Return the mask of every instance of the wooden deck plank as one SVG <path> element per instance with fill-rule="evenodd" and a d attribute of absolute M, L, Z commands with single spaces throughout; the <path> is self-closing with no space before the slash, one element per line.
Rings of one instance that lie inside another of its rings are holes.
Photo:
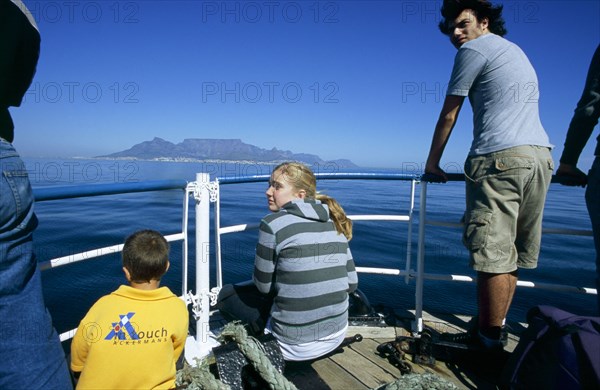
<path fill-rule="evenodd" d="M 360 342 L 355 343 L 348 347 L 354 350 L 363 356 L 363 358 L 375 364 L 395 378 L 397 378 L 401 376 L 399 369 L 390 363 L 387 358 L 382 356 L 377 353 L 377 347 L 382 343 L 372 339 L 368 338 L 364 339 Z M 387 340 L 382 342 L 392 341 L 394 339 L 386 339 Z"/>
<path fill-rule="evenodd" d="M 364 338 L 379 339 L 384 338 L 388 338 L 393 341 L 397 335 L 397 329 L 401 329 L 392 326 L 384 327 L 353 326 L 348 326 L 347 337 L 353 336 L 356 334 L 360 334 Z"/>
<path fill-rule="evenodd" d="M 350 348 L 345 348 L 343 352 L 338 354 L 333 355 L 330 359 L 335 362 L 341 367 L 354 376 L 368 388 L 372 389 L 388 383 L 393 382 L 396 378 L 388 372 L 380 367 L 376 364 L 366 359 L 358 352 Z"/>
<path fill-rule="evenodd" d="M 293 382 L 296 387 L 300 390 L 326 389 L 330 389 L 330 387 L 327 383 L 312 366 L 310 363 L 304 362 L 287 362 L 285 369 L 285 374 L 286 378 Z"/>
<path fill-rule="evenodd" d="M 334 361 L 329 358 L 321 360 L 319 360 L 313 363 L 312 367 L 327 384 L 329 389 L 336 390 L 359 390 L 368 389 L 368 387 L 358 380 L 343 367 L 341 367 Z M 314 389 L 306 389 L 310 390 Z"/>

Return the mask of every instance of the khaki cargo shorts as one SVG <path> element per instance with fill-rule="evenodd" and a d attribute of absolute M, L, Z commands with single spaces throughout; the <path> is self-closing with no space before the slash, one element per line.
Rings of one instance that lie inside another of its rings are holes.
<path fill-rule="evenodd" d="M 531 146 L 519 146 L 484 155 L 467 157 L 464 169 L 466 180 L 466 208 L 464 219 L 463 243 L 470 252 L 470 263 L 474 270 L 489 273 L 510 273 L 519 268 L 536 269 L 540 247 L 543 210 L 547 192 L 554 168 L 550 151 L 547 147 Z"/>

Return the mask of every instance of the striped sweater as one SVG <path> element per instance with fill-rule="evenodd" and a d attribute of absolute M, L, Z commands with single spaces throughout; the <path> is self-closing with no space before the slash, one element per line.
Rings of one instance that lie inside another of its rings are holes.
<path fill-rule="evenodd" d="M 298 199 L 284 205 L 281 210 L 263 218 L 260 225 L 253 278 L 256 287 L 263 293 L 274 293 L 274 301 L 271 311 L 271 327 L 275 337 L 279 340 L 288 344 L 298 344 L 320 340 L 337 332 L 347 325 L 348 317 L 348 292 L 356 290 L 358 282 L 355 266 L 346 237 L 342 234 L 338 234 L 333 223 L 329 217 L 328 207 L 316 200 L 308 199 Z"/>

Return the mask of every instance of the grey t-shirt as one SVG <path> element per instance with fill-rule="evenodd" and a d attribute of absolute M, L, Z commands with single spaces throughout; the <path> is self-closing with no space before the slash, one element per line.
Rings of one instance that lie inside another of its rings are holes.
<path fill-rule="evenodd" d="M 464 44 L 456 55 L 447 95 L 468 96 L 473 109 L 473 140 L 469 155 L 481 155 L 517 146 L 532 145 L 552 147 L 540 120 L 538 107 L 539 85 L 535 71 L 523 51 L 516 45 L 497 35 L 490 33 L 481 36 Z"/>

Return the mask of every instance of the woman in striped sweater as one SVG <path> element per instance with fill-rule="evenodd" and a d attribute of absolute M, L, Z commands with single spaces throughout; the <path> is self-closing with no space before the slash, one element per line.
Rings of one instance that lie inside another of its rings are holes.
<path fill-rule="evenodd" d="M 254 287 L 234 290 L 226 285 L 221 292 L 219 308 L 226 316 L 248 321 L 254 331 L 260 330 L 262 322 L 277 340 L 285 360 L 292 361 L 310 360 L 324 355 L 336 349 L 344 339 L 348 325 L 348 293 L 356 290 L 358 281 L 354 263 L 348 244 L 352 236 L 352 224 L 337 201 L 316 191 L 316 177 L 309 168 L 299 163 L 290 162 L 279 165 L 273 170 L 266 195 L 271 213 L 261 220 L 253 276 Z M 247 315 L 253 310 L 262 313 L 262 318 L 257 320 Z M 262 300 L 247 296 L 256 293 L 257 288 Z M 268 301 L 266 310 L 256 307 Z M 225 298 L 230 298 L 233 293 L 236 298 L 225 303 Z"/>
<path fill-rule="evenodd" d="M 337 201 L 325 195 L 316 193 L 316 177 L 310 169 L 300 163 L 284 163 L 274 168 L 266 195 L 271 213 L 261 221 L 255 261 L 253 281 L 260 292 L 274 295 L 267 327 L 278 341 L 285 360 L 304 360 L 316 358 L 335 349 L 344 339 L 348 324 L 348 293 L 355 290 L 358 282 L 353 259 L 348 244 L 352 236 L 352 224 Z"/>

